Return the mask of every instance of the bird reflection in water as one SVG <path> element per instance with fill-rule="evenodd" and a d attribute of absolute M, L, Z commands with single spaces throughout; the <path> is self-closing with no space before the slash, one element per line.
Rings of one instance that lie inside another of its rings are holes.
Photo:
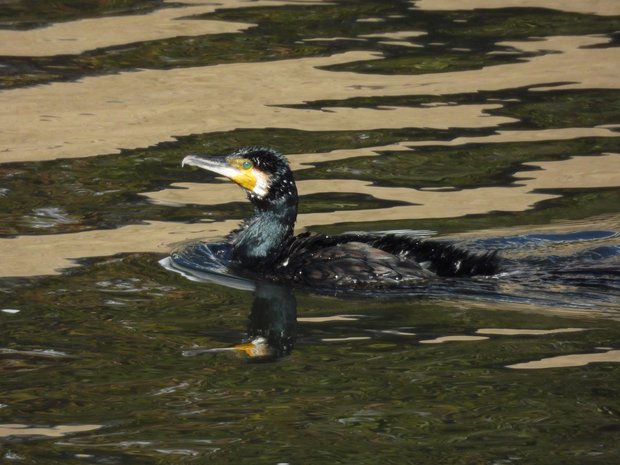
<path fill-rule="evenodd" d="M 231 347 L 213 348 L 199 348 L 184 351 L 184 355 L 189 356 L 220 352 L 231 352 L 242 356 L 253 362 L 265 362 L 274 361 L 291 353 L 295 343 L 297 331 L 297 315 L 296 298 L 290 287 L 272 283 L 241 278 L 223 273 L 216 256 L 221 252 L 217 244 L 200 244 L 194 249 L 195 255 L 185 257 L 192 262 L 193 268 L 186 268 L 167 257 L 159 262 L 167 269 L 179 273 L 192 280 L 207 283 L 213 283 L 242 290 L 252 290 L 254 294 L 246 335 L 242 342 Z"/>
<path fill-rule="evenodd" d="M 266 360 L 277 359 L 290 354 L 295 344 L 297 326 L 296 315 L 296 299 L 290 288 L 270 283 L 257 283 L 247 331 L 249 342 L 235 346 L 236 350 L 243 350 L 250 358 Z"/>

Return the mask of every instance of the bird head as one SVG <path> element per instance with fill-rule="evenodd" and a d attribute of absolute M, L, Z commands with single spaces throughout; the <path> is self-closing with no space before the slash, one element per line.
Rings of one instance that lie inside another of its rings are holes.
<path fill-rule="evenodd" d="M 286 158 L 278 152 L 271 148 L 255 146 L 251 146 L 238 149 L 225 156 L 204 157 L 196 155 L 188 155 L 182 160 L 182 165 L 190 165 L 222 175 L 236 183 L 245 190 L 250 200 L 256 204 L 274 201 L 290 197 L 296 200 L 297 193 L 293 176 Z"/>

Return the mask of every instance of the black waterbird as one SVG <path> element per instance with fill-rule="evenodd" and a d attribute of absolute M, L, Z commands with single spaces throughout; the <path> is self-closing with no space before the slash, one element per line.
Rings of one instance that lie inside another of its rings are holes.
<path fill-rule="evenodd" d="M 344 290 L 400 288 L 419 284 L 442 277 L 464 277 L 476 275 L 492 275 L 498 272 L 499 260 L 495 252 L 476 254 L 441 241 L 425 240 L 401 234 L 369 233 L 347 233 L 339 235 L 326 235 L 305 233 L 295 236 L 294 229 L 298 208 L 298 194 L 293 174 L 285 157 L 271 148 L 252 146 L 238 149 L 226 156 L 214 157 L 186 156 L 181 164 L 198 167 L 227 177 L 243 188 L 254 207 L 254 215 L 244 221 L 239 229 L 233 231 L 228 235 L 224 250 L 230 269 L 237 273 L 269 281 L 319 289 L 340 289 Z M 172 260 L 182 261 L 184 250 L 172 253 Z"/>

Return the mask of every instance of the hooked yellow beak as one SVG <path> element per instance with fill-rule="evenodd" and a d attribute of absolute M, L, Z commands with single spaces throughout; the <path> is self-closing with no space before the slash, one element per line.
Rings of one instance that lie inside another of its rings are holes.
<path fill-rule="evenodd" d="M 189 155 L 184 158 L 182 162 L 182 166 L 188 165 L 207 170 L 226 177 L 245 189 L 252 192 L 261 197 L 267 193 L 267 188 L 268 184 L 265 176 L 262 172 L 255 168 L 252 162 L 243 158 L 233 158 L 220 156 L 204 158 L 194 155 Z"/>

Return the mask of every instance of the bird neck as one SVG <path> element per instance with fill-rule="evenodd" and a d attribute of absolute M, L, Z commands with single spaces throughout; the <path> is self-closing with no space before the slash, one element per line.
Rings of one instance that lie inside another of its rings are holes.
<path fill-rule="evenodd" d="M 245 267 L 256 269 L 265 268 L 274 264 L 280 257 L 285 246 L 292 237 L 297 213 L 297 196 L 286 196 L 266 202 L 258 202 L 254 201 L 255 211 L 254 215 L 246 220 L 241 229 L 234 233 L 231 238 L 232 250 L 232 257 L 234 261 Z"/>

